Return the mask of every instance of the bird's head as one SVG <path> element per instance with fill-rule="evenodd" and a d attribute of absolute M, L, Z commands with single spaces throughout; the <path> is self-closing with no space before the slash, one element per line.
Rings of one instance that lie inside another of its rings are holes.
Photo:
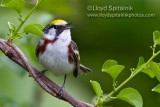
<path fill-rule="evenodd" d="M 56 37 L 60 36 L 63 32 L 68 33 L 66 32 L 70 33 L 71 25 L 70 27 L 71 24 L 66 22 L 66 21 L 59 19 L 55 20 L 54 20 L 49 23 L 43 30 L 43 35 L 47 35 L 46 36 L 48 35 L 50 37 L 54 37 L 52 36 Z"/>

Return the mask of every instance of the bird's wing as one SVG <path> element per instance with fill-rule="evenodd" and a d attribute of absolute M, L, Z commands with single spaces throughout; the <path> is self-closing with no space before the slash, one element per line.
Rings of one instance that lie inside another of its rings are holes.
<path fill-rule="evenodd" d="M 75 65 L 75 69 L 73 73 L 74 76 L 77 77 L 79 73 L 80 69 L 80 57 L 79 53 L 78 48 L 75 42 L 72 40 L 72 48 L 73 52 L 72 55 L 71 55 Z"/>
<path fill-rule="evenodd" d="M 76 44 L 73 40 L 72 43 L 72 47 L 73 53 L 72 54 L 72 58 L 75 64 L 75 69 L 73 73 L 73 74 L 76 78 L 78 75 L 79 74 L 84 74 L 88 72 L 91 72 L 91 69 L 88 68 L 81 64 L 80 63 L 80 57 L 77 45 Z"/>

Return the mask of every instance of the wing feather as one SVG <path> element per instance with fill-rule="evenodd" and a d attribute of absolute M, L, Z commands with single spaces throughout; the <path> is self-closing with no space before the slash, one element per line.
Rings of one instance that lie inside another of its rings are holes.
<path fill-rule="evenodd" d="M 77 45 L 76 44 L 73 40 L 72 43 L 72 48 L 73 52 L 72 57 L 75 64 L 75 69 L 73 73 L 74 76 L 77 77 L 79 73 L 80 75 L 82 73 L 83 74 L 88 73 L 86 72 L 91 72 L 91 69 L 88 68 L 81 64 L 80 63 L 80 57 Z M 80 72 L 81 70 L 82 72 L 80 74 Z"/>
<path fill-rule="evenodd" d="M 73 40 L 72 42 L 72 48 L 73 52 L 72 57 L 75 64 L 75 69 L 73 73 L 74 76 L 77 77 L 79 73 L 80 69 L 80 56 L 78 50 L 78 48 L 75 42 Z"/>

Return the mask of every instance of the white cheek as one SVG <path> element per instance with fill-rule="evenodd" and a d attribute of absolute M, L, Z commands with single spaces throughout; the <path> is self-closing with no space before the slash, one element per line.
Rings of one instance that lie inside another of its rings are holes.
<path fill-rule="evenodd" d="M 50 35 L 56 35 L 56 30 L 53 28 L 51 28 L 48 33 Z"/>
<path fill-rule="evenodd" d="M 53 27 L 52 30 L 51 28 L 47 34 L 43 33 L 43 38 L 51 39 L 51 40 L 55 38 L 56 32 L 56 31 Z"/>
<path fill-rule="evenodd" d="M 57 37 L 63 41 L 63 42 L 67 40 L 68 41 L 72 40 L 71 39 L 71 34 L 69 29 L 67 30 L 65 30 Z"/>

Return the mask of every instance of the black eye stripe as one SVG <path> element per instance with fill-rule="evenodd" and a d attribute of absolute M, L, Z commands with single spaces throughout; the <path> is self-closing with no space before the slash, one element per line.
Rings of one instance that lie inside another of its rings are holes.
<path fill-rule="evenodd" d="M 60 29 L 64 27 L 60 25 L 53 25 L 54 29 Z"/>
<path fill-rule="evenodd" d="M 56 25 L 52 26 L 55 28 L 53 29 L 58 29 L 58 26 Z"/>
<path fill-rule="evenodd" d="M 49 31 L 49 29 L 53 28 L 56 29 L 56 35 L 59 35 L 61 33 L 65 30 L 65 26 L 59 25 L 50 24 L 46 26 L 43 30 L 43 31 L 46 35 Z"/>
<path fill-rule="evenodd" d="M 47 25 L 43 30 L 44 33 L 47 34 L 51 26 L 49 25 Z"/>
<path fill-rule="evenodd" d="M 65 29 L 65 27 L 60 25 L 55 25 L 57 26 L 53 28 L 57 29 L 56 32 L 56 36 L 59 36 Z"/>
<path fill-rule="evenodd" d="M 51 24 L 49 25 L 48 25 L 44 28 L 48 29 L 52 28 L 56 29 L 60 29 L 64 27 L 61 25 L 55 25 Z"/>

